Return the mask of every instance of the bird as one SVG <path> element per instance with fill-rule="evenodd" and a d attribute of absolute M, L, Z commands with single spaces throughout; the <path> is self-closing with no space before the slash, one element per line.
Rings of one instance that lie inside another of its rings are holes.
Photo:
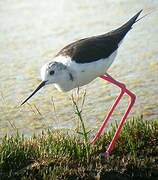
<path fill-rule="evenodd" d="M 115 142 L 118 138 L 124 124 L 134 104 L 136 99 L 136 95 L 127 88 L 125 84 L 114 79 L 107 71 L 112 64 L 117 54 L 119 48 L 126 35 L 132 28 L 132 26 L 142 18 L 138 18 L 143 10 L 139 10 L 136 14 L 120 27 L 104 34 L 94 36 L 81 39 L 73 42 L 63 48 L 48 62 L 42 66 L 41 71 L 41 78 L 42 80 L 38 87 L 21 103 L 21 105 L 25 104 L 33 95 L 43 87 L 50 84 L 54 84 L 55 88 L 62 92 L 66 92 L 71 90 L 85 85 L 89 83 L 93 80 L 99 77 L 99 78 L 112 84 L 120 89 L 120 93 L 116 98 L 113 104 L 110 108 L 108 113 L 96 134 L 90 143 L 95 144 L 103 132 L 107 123 L 112 115 L 113 112 L 120 101 L 125 94 L 129 96 L 128 106 L 126 110 L 110 143 L 105 153 L 101 154 L 105 157 L 109 157 L 113 151 Z"/>

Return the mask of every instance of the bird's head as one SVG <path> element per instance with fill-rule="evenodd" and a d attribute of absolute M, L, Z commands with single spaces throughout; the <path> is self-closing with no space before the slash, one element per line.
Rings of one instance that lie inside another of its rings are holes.
<path fill-rule="evenodd" d="M 53 61 L 55 62 L 46 63 L 46 64 L 42 66 L 41 71 L 41 78 L 44 83 L 45 81 L 45 85 L 49 84 L 53 84 L 58 83 L 63 80 L 64 80 L 64 78 L 67 72 L 67 67 L 63 64 L 59 62 L 57 62 Z"/>
<path fill-rule="evenodd" d="M 50 84 L 59 84 L 65 81 L 68 75 L 68 71 L 66 66 L 63 64 L 59 62 L 57 62 L 53 61 L 55 62 L 50 62 L 45 64 L 45 65 L 42 66 L 41 71 L 41 77 L 42 81 L 37 88 L 33 91 L 29 97 L 24 100 L 21 104 L 22 105 L 28 101 L 34 94 L 44 86 Z"/>

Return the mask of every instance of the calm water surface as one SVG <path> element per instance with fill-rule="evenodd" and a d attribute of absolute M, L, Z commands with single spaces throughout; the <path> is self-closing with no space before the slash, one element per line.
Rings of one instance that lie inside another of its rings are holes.
<path fill-rule="evenodd" d="M 54 55 L 65 45 L 73 41 L 81 38 L 98 34 L 104 33 L 117 27 L 126 21 L 139 10 L 143 8 L 147 12 L 158 8 L 158 0 L 128 0 L 130 1 L 122 0 L 82 0 L 78 1 L 70 0 L 49 0 L 45 1 L 39 0 L 27 0 L 23 1 L 15 0 L 0 0 L 0 65 L 1 63 L 0 77 L 0 137 L 7 133 L 11 134 L 15 132 L 15 128 L 27 135 L 49 128 L 61 128 L 65 127 L 72 128 L 77 128 L 77 117 L 75 116 L 70 97 L 72 93 L 77 93 L 74 91 L 67 93 L 59 93 L 52 85 L 46 87 L 30 100 L 28 104 L 20 108 L 18 107 L 20 103 L 37 85 L 40 79 L 39 70 L 42 64 L 51 60 Z M 118 56 L 109 70 L 111 75 L 120 81 L 125 82 L 128 87 L 137 95 L 137 101 L 129 117 L 135 116 L 144 115 L 145 119 L 153 119 L 158 116 L 158 34 L 158 12 L 155 12 L 136 24 L 133 29 L 126 37 L 119 50 Z M 80 97 L 86 88 L 87 94 L 83 114 L 86 124 L 89 128 L 98 126 L 104 116 L 107 112 L 109 107 L 118 93 L 118 90 L 98 78 L 80 90 Z M 118 122 L 126 107 L 128 100 L 126 96 L 115 112 L 111 122 L 117 120 Z M 55 105 L 55 112 L 54 110 L 53 101 Z M 96 123 L 96 116 L 99 119 Z"/>

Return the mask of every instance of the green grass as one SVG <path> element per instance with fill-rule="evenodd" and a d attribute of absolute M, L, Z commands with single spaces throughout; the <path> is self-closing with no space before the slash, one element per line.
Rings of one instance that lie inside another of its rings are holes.
<path fill-rule="evenodd" d="M 76 135 L 69 131 L 55 130 L 44 132 L 40 135 L 36 136 L 35 135 L 31 138 L 26 138 L 22 135 L 16 134 L 18 135 L 12 137 L 4 136 L 0 145 L 0 179 L 40 179 L 100 179 L 121 179 L 119 180 L 128 179 L 156 179 L 158 176 L 158 120 L 150 121 L 145 121 L 141 118 L 138 118 L 127 121 L 119 138 L 116 143 L 115 148 L 112 155 L 107 159 L 102 158 L 99 154 L 105 152 L 107 146 L 111 140 L 116 129 L 116 125 L 113 126 L 111 130 L 103 135 L 99 140 L 96 145 L 89 145 L 88 151 L 89 155 L 87 157 L 87 146 L 85 145 L 83 136 L 79 134 Z"/>

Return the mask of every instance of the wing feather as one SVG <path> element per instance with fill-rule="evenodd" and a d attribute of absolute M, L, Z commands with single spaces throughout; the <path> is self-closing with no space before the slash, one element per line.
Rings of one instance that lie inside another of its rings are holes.
<path fill-rule="evenodd" d="M 123 25 L 117 29 L 102 35 L 95 36 L 87 38 L 82 39 L 74 42 L 68 45 L 61 50 L 57 55 L 58 56 L 59 55 L 70 56 L 72 60 L 72 61 L 76 61 L 78 63 L 88 63 L 99 60 L 100 59 L 109 57 L 118 47 L 118 45 L 132 27 L 132 26 L 136 21 L 142 10 L 141 10 L 127 22 Z"/>

